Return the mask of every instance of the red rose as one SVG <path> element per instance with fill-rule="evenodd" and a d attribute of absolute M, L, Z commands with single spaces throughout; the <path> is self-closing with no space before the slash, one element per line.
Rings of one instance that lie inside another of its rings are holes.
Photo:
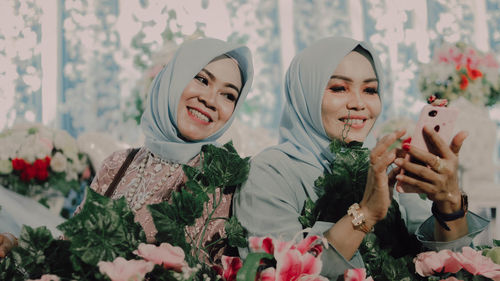
<path fill-rule="evenodd" d="M 48 168 L 50 166 L 51 158 L 48 156 L 46 156 L 44 160 L 45 162 L 46 167 Z"/>
<path fill-rule="evenodd" d="M 47 180 L 47 179 L 49 175 L 47 169 L 42 169 L 44 170 L 36 170 L 36 173 L 35 178 L 40 181 L 44 181 Z"/>
<path fill-rule="evenodd" d="M 34 167 L 36 171 L 42 170 L 46 170 L 47 168 L 46 163 L 44 159 L 36 159 L 34 163 L 33 162 L 33 167 Z"/>
<path fill-rule="evenodd" d="M 26 165 L 25 169 L 21 172 L 20 179 L 25 182 L 28 182 L 35 177 L 36 173 L 36 170 L 34 166 L 30 164 L 26 163 Z"/>
<path fill-rule="evenodd" d="M 470 80 L 474 80 L 478 78 L 483 76 L 482 72 L 478 69 L 474 69 L 469 67 L 467 67 L 467 72 L 468 76 L 472 79 Z"/>
<path fill-rule="evenodd" d="M 468 86 L 469 82 L 466 76 L 467 75 L 462 74 L 461 76 L 460 87 L 461 90 L 465 90 Z"/>
<path fill-rule="evenodd" d="M 18 158 L 14 158 L 12 161 L 12 165 L 14 170 L 16 171 L 20 171 L 24 170 L 27 164 L 24 159 Z"/>

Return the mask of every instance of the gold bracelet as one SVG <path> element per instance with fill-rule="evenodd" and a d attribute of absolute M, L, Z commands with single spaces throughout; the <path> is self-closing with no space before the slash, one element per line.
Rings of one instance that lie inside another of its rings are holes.
<path fill-rule="evenodd" d="M 366 222 L 364 214 L 360 211 L 360 207 L 358 203 L 353 203 L 348 209 L 347 214 L 353 217 L 352 223 L 355 229 L 357 229 L 365 233 L 366 234 L 373 231 L 373 226 L 370 230 L 366 224 Z"/>

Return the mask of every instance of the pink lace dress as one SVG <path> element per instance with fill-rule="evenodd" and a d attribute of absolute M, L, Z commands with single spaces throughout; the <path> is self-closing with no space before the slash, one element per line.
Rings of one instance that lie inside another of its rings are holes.
<path fill-rule="evenodd" d="M 182 165 L 167 163 L 155 156 L 146 148 L 142 147 L 135 156 L 121 180 L 118 184 L 114 193 L 110 198 L 117 199 L 126 196 L 128 205 L 135 213 L 135 221 L 142 225 L 149 243 L 154 243 L 157 231 L 146 205 L 169 201 L 173 192 L 182 188 L 187 179 L 182 169 Z M 104 194 L 131 150 L 121 150 L 112 154 L 104 160 L 100 170 L 96 175 L 90 187 L 100 194 Z M 220 219 L 210 222 L 203 238 L 203 245 L 207 245 L 216 240 L 225 234 L 224 226 L 225 220 Z M 212 209 L 213 198 L 210 197 L 207 207 L 195 224 L 187 229 L 190 237 L 200 237 L 203 227 Z M 218 188 L 217 200 L 222 195 L 222 201 L 211 217 L 229 217 L 232 194 L 221 194 Z M 210 258 L 204 257 L 207 262 L 219 263 L 225 246 L 223 242 L 209 247 Z M 194 167 L 200 164 L 200 156 L 198 155 L 187 164 Z M 85 202 L 83 202 L 74 213 L 78 213 L 81 209 Z M 191 238 L 186 237 L 189 243 Z"/>

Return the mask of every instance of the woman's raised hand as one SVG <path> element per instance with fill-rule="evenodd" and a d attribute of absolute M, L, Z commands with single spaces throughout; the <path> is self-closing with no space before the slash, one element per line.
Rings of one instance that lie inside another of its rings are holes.
<path fill-rule="evenodd" d="M 365 216 L 366 222 L 369 227 L 373 226 L 376 223 L 384 218 L 391 203 L 391 193 L 392 191 L 390 182 L 394 183 L 395 177 L 398 173 L 400 169 L 393 169 L 389 175 L 387 173 L 387 168 L 393 163 L 396 158 L 396 149 L 389 149 L 394 142 L 405 134 L 405 130 L 399 130 L 385 136 L 377 142 L 376 146 L 372 150 L 370 154 L 370 166 L 367 178 L 367 182 L 362 201 L 360 203 L 361 208 Z"/>
<path fill-rule="evenodd" d="M 11 250 L 13 247 L 17 246 L 17 238 L 13 235 L 9 233 L 0 233 L 0 258 L 4 258 Z"/>
<path fill-rule="evenodd" d="M 424 137 L 428 145 L 430 152 L 411 146 L 408 152 L 414 158 L 426 164 L 424 165 L 413 163 L 407 159 L 399 158 L 395 160 L 395 164 L 418 177 L 413 177 L 406 175 L 398 175 L 397 178 L 400 182 L 416 187 L 422 192 L 427 194 L 428 198 L 436 203 L 439 210 L 444 213 L 453 213 L 461 208 L 461 194 L 458 182 L 458 155 L 463 142 L 467 136 L 466 132 L 462 131 L 455 135 L 449 147 L 446 143 L 434 130 L 424 127 L 423 132 Z"/>

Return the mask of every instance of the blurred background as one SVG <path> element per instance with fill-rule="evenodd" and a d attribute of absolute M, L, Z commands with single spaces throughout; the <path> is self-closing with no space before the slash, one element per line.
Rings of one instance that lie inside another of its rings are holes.
<path fill-rule="evenodd" d="M 238 128 L 229 138 L 238 138 L 244 154 L 251 155 L 263 147 L 275 142 L 282 104 L 283 75 L 293 56 L 312 42 L 326 36 L 339 35 L 369 41 L 378 51 L 384 67 L 386 82 L 383 98 L 383 112 L 377 123 L 376 136 L 388 128 L 412 125 L 429 95 L 429 88 L 425 79 L 433 75 L 428 68 L 446 56 L 439 56 L 443 46 L 448 46 L 452 57 L 460 50 L 472 55 L 481 53 L 484 59 L 475 66 L 482 71 L 482 86 L 473 88 L 475 78 L 469 77 L 472 92 L 487 95 L 455 102 L 468 113 L 460 123 L 467 124 L 475 137 L 470 139 L 467 160 L 462 160 L 462 172 L 472 171 L 468 181 L 462 183 L 484 194 L 493 194 L 499 197 L 483 206 L 494 207 L 500 202 L 500 189 L 498 182 L 500 108 L 497 103 L 500 86 L 498 76 L 500 53 L 500 0 L 351 0 L 347 1 L 317 0 L 46 0 L 1 0 L 0 5 L 0 132 L 24 122 L 32 122 L 67 132 L 74 138 L 88 137 L 79 142 L 81 151 L 90 153 L 93 133 L 105 134 L 107 138 L 99 140 L 105 154 L 114 148 L 141 145 L 142 138 L 138 123 L 143 107 L 147 88 L 153 77 L 167 61 L 176 46 L 186 40 L 199 37 L 212 37 L 248 45 L 254 55 L 255 77 L 253 87 L 237 120 Z M 446 83 L 458 82 L 449 95 L 465 90 L 463 77 L 473 68 L 468 61 L 456 78 L 445 75 Z M 473 169 L 487 171 L 487 175 L 473 175 Z M 481 64 L 487 64 L 490 70 L 481 70 Z M 254 136 L 260 143 L 251 145 Z M 483 149 L 479 157 L 476 149 Z"/>

